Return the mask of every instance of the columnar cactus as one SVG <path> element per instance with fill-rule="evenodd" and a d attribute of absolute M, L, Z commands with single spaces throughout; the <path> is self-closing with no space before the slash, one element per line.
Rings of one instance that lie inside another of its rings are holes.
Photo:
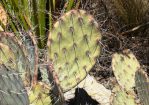
<path fill-rule="evenodd" d="M 149 103 L 149 80 L 147 75 L 144 71 L 140 69 L 140 70 L 137 71 L 135 77 L 136 87 L 137 93 L 141 103 L 141 105 L 148 105 Z"/>
<path fill-rule="evenodd" d="M 130 50 L 126 50 L 124 51 L 122 52 L 124 53 L 116 53 L 113 55 L 112 62 L 112 66 L 114 74 L 119 84 L 122 88 L 127 90 L 128 91 L 132 89 L 135 85 L 135 73 L 140 67 L 140 65 L 136 58 Z"/>
<path fill-rule="evenodd" d="M 50 32 L 48 40 L 48 53 L 49 59 L 54 65 L 54 69 L 58 78 L 60 82 L 60 87 L 62 88 L 63 92 L 65 92 L 76 86 L 76 85 L 84 79 L 95 63 L 96 62 L 96 58 L 100 55 L 101 50 L 100 49 L 99 42 L 101 39 L 101 35 L 98 29 L 98 25 L 97 23 L 92 16 L 86 13 L 85 11 L 81 10 L 72 10 L 62 16 L 54 25 L 54 29 Z"/>
<path fill-rule="evenodd" d="M 0 105 L 29 105 L 29 101 L 26 89 L 25 90 L 23 82 L 22 80 L 19 75 L 21 75 L 16 71 L 18 70 L 15 70 L 9 67 L 7 67 L 3 64 L 0 64 Z"/>

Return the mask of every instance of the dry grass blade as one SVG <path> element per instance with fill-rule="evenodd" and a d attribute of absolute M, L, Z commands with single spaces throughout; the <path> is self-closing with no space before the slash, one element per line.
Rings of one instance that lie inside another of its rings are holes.
<path fill-rule="evenodd" d="M 1 4 L 0 2 L 0 31 L 4 31 L 3 30 L 7 24 L 7 15 L 2 5 Z"/>

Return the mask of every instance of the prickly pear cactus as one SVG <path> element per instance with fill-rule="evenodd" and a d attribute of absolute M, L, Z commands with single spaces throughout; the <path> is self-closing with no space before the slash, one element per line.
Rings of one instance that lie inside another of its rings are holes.
<path fill-rule="evenodd" d="M 119 84 L 122 88 L 127 90 L 128 91 L 132 89 L 133 86 L 134 88 L 135 84 L 135 73 L 140 67 L 140 65 L 136 58 L 130 50 L 126 50 L 121 53 L 116 53 L 113 55 L 112 62 L 112 66 L 114 73 L 115 76 Z"/>
<path fill-rule="evenodd" d="M 111 97 L 111 102 L 112 100 L 111 105 L 137 105 L 135 101 L 135 96 L 133 94 L 125 93 L 127 92 L 122 89 L 119 88 L 121 87 L 117 86 L 114 88 L 115 94 L 114 93 Z"/>
<path fill-rule="evenodd" d="M 30 86 L 31 84 L 31 77 L 29 61 L 26 54 L 27 51 L 26 50 L 21 43 L 17 40 L 13 34 L 4 32 L 0 32 L 0 42 L 4 44 L 5 45 L 7 45 L 13 54 L 16 60 L 12 62 L 16 64 L 16 66 L 15 71 L 16 69 L 18 73 L 19 72 L 22 79 L 25 85 L 26 86 Z M 9 55 L 9 53 L 5 53 L 5 56 Z M 1 58 L 2 60 L 2 55 Z"/>
<path fill-rule="evenodd" d="M 12 69 L 12 68 L 7 67 L 3 64 L 0 64 L 0 105 L 29 105 L 29 101 L 28 96 L 23 83 L 22 79 L 20 77 L 18 72 L 15 72 L 17 71 Z"/>
<path fill-rule="evenodd" d="M 139 100 L 140 98 L 141 105 L 149 105 L 149 80 L 147 75 L 144 71 L 140 69 L 140 70 L 137 71 L 135 76 L 136 88 L 138 94 Z"/>
<path fill-rule="evenodd" d="M 29 97 L 30 103 L 32 105 L 52 105 L 51 101 L 52 101 L 50 97 L 50 92 L 49 94 L 50 90 L 50 87 L 47 85 L 41 82 L 39 82 L 31 89 L 33 90 L 29 91 L 28 95 L 29 93 Z"/>
<path fill-rule="evenodd" d="M 85 11 L 81 10 L 72 10 L 62 16 L 54 25 L 54 28 L 49 35 L 48 42 L 48 54 L 49 58 L 54 64 L 54 69 L 57 75 L 60 82 L 60 85 L 63 91 L 63 92 L 67 91 L 78 84 L 78 83 L 84 79 L 95 63 L 96 61 L 96 57 L 98 57 L 101 51 L 100 50 L 99 42 L 101 39 L 101 35 L 98 29 L 98 25 L 97 23 L 92 16 L 86 13 Z"/>

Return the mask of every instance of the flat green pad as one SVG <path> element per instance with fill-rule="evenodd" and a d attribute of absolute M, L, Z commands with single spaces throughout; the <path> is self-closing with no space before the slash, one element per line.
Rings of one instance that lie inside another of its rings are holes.
<path fill-rule="evenodd" d="M 0 65 L 0 105 L 29 105 L 29 101 L 27 93 L 23 84 L 23 82 L 19 75 L 19 73 L 14 70 L 10 68 L 7 68 L 5 65 L 1 64 Z"/>
<path fill-rule="evenodd" d="M 135 84 L 135 73 L 140 67 L 140 65 L 136 58 L 130 50 L 125 50 L 121 53 L 116 53 L 113 55 L 112 62 L 112 66 L 114 73 L 115 76 L 119 84 L 122 88 L 127 90 L 128 91 L 132 89 L 133 86 L 134 88 Z"/>
<path fill-rule="evenodd" d="M 136 84 L 136 88 L 139 98 L 141 102 L 141 105 L 149 105 L 149 80 L 147 75 L 144 71 L 140 69 L 140 70 L 137 71 L 135 77 Z"/>
<path fill-rule="evenodd" d="M 4 32 L 0 32 L 0 43 L 2 43 L 4 45 L 8 46 L 11 51 L 11 54 L 12 52 L 15 58 L 15 61 L 14 61 L 16 65 L 15 71 L 16 69 L 18 73 L 19 72 L 22 79 L 25 85 L 26 86 L 30 86 L 31 84 L 30 68 L 30 66 L 28 58 L 26 54 L 27 54 L 27 52 L 25 48 L 24 48 L 22 44 L 21 46 L 21 42 L 17 40 L 17 38 L 11 33 Z M 9 55 L 9 53 L 5 53 L 5 56 Z"/>
<path fill-rule="evenodd" d="M 116 89 L 116 91 L 114 95 L 112 95 L 111 99 L 112 97 L 112 101 L 111 105 L 137 105 L 135 101 L 135 96 L 131 94 L 126 93 L 123 89 L 122 91 L 119 87 L 116 87 L 115 91 Z"/>
<path fill-rule="evenodd" d="M 72 10 L 62 16 L 54 25 L 54 29 L 51 32 L 48 39 L 48 55 L 50 60 L 53 61 L 54 65 L 54 69 L 59 78 L 60 84 L 61 87 L 64 92 L 67 91 L 78 84 L 78 83 L 84 79 L 95 63 L 96 61 L 96 56 L 97 58 L 100 54 L 100 49 L 99 42 L 101 39 L 101 35 L 98 29 L 98 25 L 97 23 L 92 16 L 86 13 L 85 11 L 81 10 Z"/>
<path fill-rule="evenodd" d="M 50 87 L 49 87 L 43 83 L 41 82 L 40 82 L 36 84 L 29 93 L 29 97 L 30 103 L 32 105 L 52 105 L 51 102 L 50 94 L 49 93 Z"/>

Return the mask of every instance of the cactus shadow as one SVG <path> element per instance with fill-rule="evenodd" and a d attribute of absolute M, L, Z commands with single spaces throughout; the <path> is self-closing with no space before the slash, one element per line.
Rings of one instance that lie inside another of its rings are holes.
<path fill-rule="evenodd" d="M 82 88 L 76 88 L 75 93 L 75 97 L 74 98 L 67 101 L 66 104 L 67 105 L 100 105 L 97 101 L 91 98 L 91 96 L 89 96 L 87 92 Z"/>

